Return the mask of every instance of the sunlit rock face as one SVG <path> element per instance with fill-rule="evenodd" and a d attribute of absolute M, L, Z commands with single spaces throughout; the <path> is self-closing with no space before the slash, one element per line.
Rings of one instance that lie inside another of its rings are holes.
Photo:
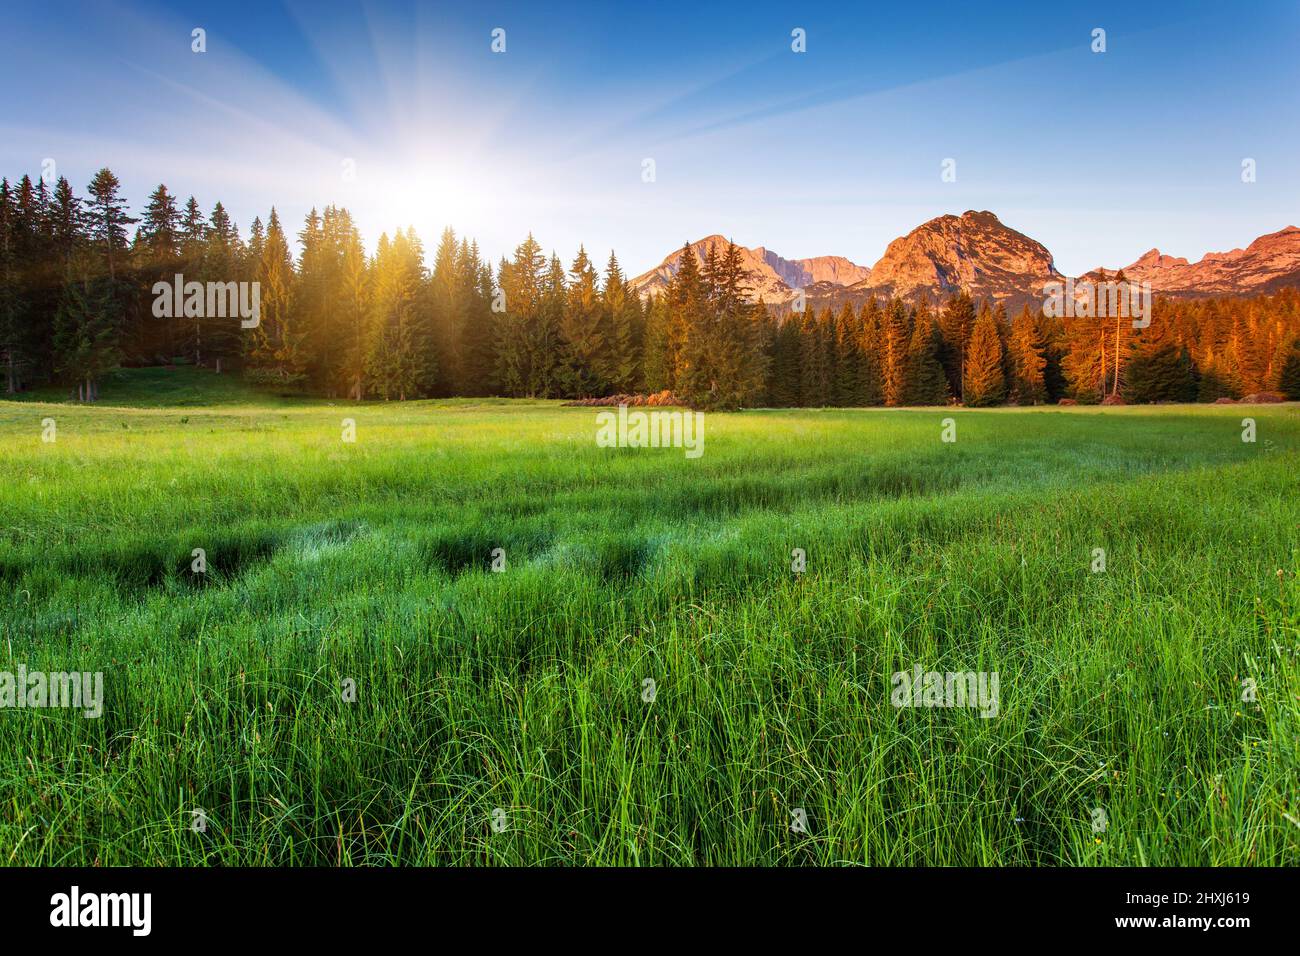
<path fill-rule="evenodd" d="M 991 211 L 968 211 L 959 216 L 945 215 L 931 220 L 890 243 L 881 259 L 872 268 L 869 280 L 854 287 L 881 296 L 893 295 L 911 299 L 924 294 L 939 300 L 961 289 L 978 298 L 1012 299 L 1042 289 L 1045 284 L 1062 278 L 1055 268 L 1051 253 L 1040 243 L 1003 224 Z"/>
<path fill-rule="evenodd" d="M 1208 253 L 1196 262 L 1163 254 L 1157 249 L 1151 250 L 1123 269 L 1126 280 L 1149 282 L 1154 292 L 1174 297 L 1241 296 L 1272 292 L 1284 286 L 1300 285 L 1300 228 L 1288 226 L 1280 231 L 1261 236 L 1244 249 Z M 1107 275 L 1114 275 L 1118 269 L 1105 269 Z M 1099 270 L 1093 270 L 1086 277 L 1095 277 Z"/>
<path fill-rule="evenodd" d="M 822 256 L 791 261 L 763 247 L 753 248 L 738 246 L 744 267 L 750 274 L 750 284 L 753 296 L 770 303 L 782 303 L 794 298 L 798 290 L 820 283 L 829 283 L 835 286 L 848 286 L 866 279 L 871 271 L 841 256 Z M 678 249 L 668 256 L 655 268 L 633 279 L 633 287 L 643 295 L 661 292 L 680 268 L 682 250 Z M 690 244 L 693 253 L 702 264 L 711 251 L 720 256 L 727 249 L 728 241 L 725 237 L 715 234 Z"/>

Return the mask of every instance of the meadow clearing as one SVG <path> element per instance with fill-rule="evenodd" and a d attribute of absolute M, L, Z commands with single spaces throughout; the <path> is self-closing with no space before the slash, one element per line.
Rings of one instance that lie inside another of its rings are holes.
<path fill-rule="evenodd" d="M 103 716 L 89 720 L 73 709 L 0 709 L 0 861 L 6 864 L 633 864 L 1296 865 L 1300 854 L 1300 405 L 758 411 L 706 415 L 704 452 L 596 447 L 596 409 L 500 399 L 351 404 L 255 396 L 229 376 L 147 369 L 106 385 L 99 405 L 0 401 L 0 670 L 102 671 Z M 923 670 L 997 672 L 1001 697 L 995 717 L 971 708 L 897 708 L 890 703 L 892 673 Z M 956 421 L 956 442 L 940 441 L 945 417 Z M 342 441 L 342 419 L 355 420 L 356 442 Z M 806 571 L 792 573 L 792 550 L 806 552 Z M 1244 417 L 1255 419 L 1256 441 L 1242 441 Z M 194 549 L 204 549 L 206 573 L 191 571 Z"/>

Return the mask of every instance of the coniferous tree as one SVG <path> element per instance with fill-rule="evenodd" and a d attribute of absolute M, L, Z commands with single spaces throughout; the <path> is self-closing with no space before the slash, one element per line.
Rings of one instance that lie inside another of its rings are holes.
<path fill-rule="evenodd" d="M 529 392 L 534 375 L 536 327 L 542 312 L 543 293 L 547 261 L 531 232 L 517 248 L 512 262 L 502 261 L 499 271 L 499 284 L 506 304 L 497 327 L 497 380 L 504 394 L 516 397 L 532 397 Z"/>
<path fill-rule="evenodd" d="M 1004 373 L 1002 347 L 993 310 L 983 309 L 980 313 L 973 328 L 967 352 L 965 379 L 966 404 L 974 408 L 1001 403 L 1006 394 L 1006 382 Z"/>
<path fill-rule="evenodd" d="M 212 211 L 203 248 L 201 272 L 205 281 L 219 283 L 225 290 L 236 290 L 241 277 L 241 246 L 238 230 L 221 202 L 217 202 Z M 239 355 L 243 317 L 227 307 L 225 315 L 206 315 L 202 328 L 207 363 L 218 373 L 223 372 L 223 362 L 227 365 Z M 232 300 L 228 292 L 224 297 L 228 305 Z"/>
<path fill-rule="evenodd" d="M 1278 379 L 1278 386 L 1287 399 L 1294 401 L 1300 401 L 1300 340 L 1295 340 L 1289 347 L 1282 363 Z"/>
<path fill-rule="evenodd" d="M 436 370 L 430 345 L 424 282 L 422 250 L 413 229 L 396 231 L 391 241 L 382 235 L 374 263 L 374 292 L 365 366 L 365 376 L 373 393 L 382 399 L 403 401 L 421 396 L 431 386 Z"/>
<path fill-rule="evenodd" d="M 950 390 L 960 401 L 964 400 L 963 393 L 966 353 L 976 318 L 975 305 L 969 294 L 962 290 L 952 295 L 944 306 L 939 322 L 943 340 L 943 345 L 941 357 Z"/>
<path fill-rule="evenodd" d="M 830 351 L 832 346 L 827 335 L 832 319 L 828 308 L 819 316 L 813 306 L 807 305 L 802 326 L 802 338 L 800 394 L 800 404 L 805 407 L 826 407 L 831 404 L 832 374 Z"/>
<path fill-rule="evenodd" d="M 628 287 L 614 252 L 611 251 L 605 272 L 602 300 L 606 345 L 599 374 L 613 393 L 628 393 L 634 388 L 638 377 L 638 364 L 635 351 L 637 327 L 639 320 L 639 303 Z"/>
<path fill-rule="evenodd" d="M 401 351 L 409 346 L 409 341 L 403 341 L 403 330 L 409 323 L 413 290 L 404 269 L 401 252 L 394 247 L 397 240 L 390 242 L 386 232 L 379 237 L 373 264 L 374 283 L 370 317 L 367 323 L 363 379 L 372 395 L 388 401 L 401 395 L 400 373 L 395 373 Z"/>
<path fill-rule="evenodd" d="M 104 362 L 91 357 L 80 363 L 86 369 L 88 400 L 94 400 L 98 370 L 115 367 L 118 361 L 120 342 L 106 343 L 108 329 L 122 330 L 132 287 L 127 274 L 128 254 L 127 228 L 138 220 L 127 213 L 126 201 L 119 195 L 120 182 L 110 170 L 103 168 L 96 173 L 89 186 L 90 197 L 85 206 L 85 221 L 88 228 L 88 238 L 109 281 L 102 286 L 96 282 L 92 287 L 85 285 L 91 278 L 84 273 L 90 263 L 82 261 L 75 271 L 79 278 L 65 281 L 63 300 L 66 304 L 76 297 L 78 303 L 67 307 L 75 312 L 82 304 L 96 316 L 93 322 L 94 334 L 86 341 L 94 342 L 90 349 L 104 352 Z M 69 282 L 83 281 L 80 291 L 69 287 Z"/>
<path fill-rule="evenodd" d="M 1140 403 L 1194 401 L 1198 388 L 1195 371 L 1189 352 L 1178 341 L 1169 323 L 1165 321 L 1154 322 L 1144 333 L 1125 364 L 1124 393 L 1125 401 Z"/>
<path fill-rule="evenodd" d="M 483 396 L 500 393 L 496 358 L 497 324 L 504 314 L 493 311 L 494 303 L 501 301 L 497 295 L 500 290 L 489 266 L 482 261 L 476 242 L 462 239 L 458 251 L 456 272 L 458 293 L 462 305 L 464 320 L 460 334 L 460 359 L 462 370 L 462 395 Z"/>
<path fill-rule="evenodd" d="M 643 352 L 642 383 L 646 392 L 657 393 L 672 389 L 672 371 L 669 353 L 669 317 L 668 298 L 665 293 L 650 297 L 646 304 L 646 317 Z"/>
<path fill-rule="evenodd" d="M 415 288 L 411 364 L 415 382 L 412 397 L 424 397 L 430 395 L 438 378 L 436 350 L 434 344 L 433 320 L 428 269 L 425 264 L 423 243 L 413 226 L 408 226 L 405 236 L 409 265 Z"/>
<path fill-rule="evenodd" d="M 797 313 L 791 313 L 781 320 L 772 338 L 771 353 L 771 381 L 769 387 L 769 402 L 775 407 L 796 407 L 800 405 L 802 393 L 802 337 Z"/>
<path fill-rule="evenodd" d="M 883 389 L 886 405 L 897 406 L 904 403 L 907 380 L 907 355 L 911 337 L 910 315 L 902 300 L 892 297 L 883 311 L 880 341 L 880 350 L 883 361 L 882 368 Z"/>
<path fill-rule="evenodd" d="M 359 231 L 349 209 L 328 205 L 323 218 L 329 256 L 328 280 L 331 306 L 327 311 L 320 335 L 325 341 L 319 343 L 316 350 L 317 360 L 323 370 L 330 395 L 351 395 L 354 389 L 354 376 L 347 373 L 350 344 L 355 326 L 365 322 L 365 291 L 368 287 L 365 252 Z M 435 359 L 439 364 L 442 359 L 440 353 Z"/>
<path fill-rule="evenodd" d="M 860 331 L 858 327 L 858 315 L 851 303 L 845 302 L 835 317 L 834 322 L 833 402 L 838 407 L 854 407 L 864 404 L 861 394 L 862 374 L 862 356 L 860 350 Z"/>
<path fill-rule="evenodd" d="M 337 376 L 347 395 L 355 401 L 360 401 L 368 392 L 365 374 L 370 328 L 372 295 L 370 269 L 358 231 L 354 227 L 344 234 L 339 300 L 336 304 L 340 342 L 339 356 L 341 367 Z"/>
<path fill-rule="evenodd" d="M 633 280 L 624 276 L 624 307 L 628 314 L 628 321 L 631 331 L 631 355 L 632 369 L 631 388 L 637 390 L 643 389 L 645 376 L 644 363 L 646 332 L 648 317 L 647 304 L 634 287 Z"/>
<path fill-rule="evenodd" d="M 527 391 L 529 395 L 539 397 L 556 397 L 562 394 L 561 378 L 563 353 L 563 343 L 561 332 L 568 303 L 568 289 L 563 264 L 557 255 L 552 254 L 542 281 L 542 298 L 538 315 L 530 332 L 531 372 Z"/>
<path fill-rule="evenodd" d="M 1068 384 L 1068 390 L 1073 398 L 1082 403 L 1093 403 L 1101 400 L 1106 381 L 1107 329 L 1098 323 L 1086 298 L 1075 303 L 1074 314 L 1061 318 L 1063 356 L 1061 360 L 1061 371 Z"/>
<path fill-rule="evenodd" d="M 439 374 L 434 393 L 440 396 L 463 394 L 466 387 L 464 360 L 461 350 L 468 303 L 461 293 L 458 271 L 458 244 L 454 230 L 449 226 L 444 229 L 435 252 L 430 284 L 430 298 L 432 310 L 435 348 L 437 353 Z"/>
<path fill-rule="evenodd" d="M 603 321 L 604 308 L 600 293 L 597 272 L 581 246 L 571 267 L 566 308 L 560 330 L 564 356 L 561 364 L 560 377 L 565 394 L 578 398 L 592 397 L 603 393 L 607 383 L 601 374 L 609 348 Z"/>
<path fill-rule="evenodd" d="M 0 356 L 3 360 L 7 395 L 18 392 L 30 359 L 28 342 L 30 325 L 26 314 L 28 301 L 21 282 L 20 235 L 15 206 L 7 179 L 0 181 Z"/>
<path fill-rule="evenodd" d="M 81 201 L 74 196 L 71 186 L 66 178 L 61 176 L 55 188 L 50 217 L 51 240 L 62 267 L 70 260 L 81 237 L 84 218 Z"/>
<path fill-rule="evenodd" d="M 36 181 L 31 223 L 32 231 L 18 247 L 24 274 L 19 276 L 19 287 L 23 292 L 26 320 L 19 338 L 20 365 L 19 386 L 25 388 L 52 377 L 51 365 L 53 322 L 60 296 L 65 260 L 55 236 L 56 216 L 61 215 L 59 186 L 48 190 L 44 177 Z M 61 185 L 71 193 L 64 179 Z"/>
<path fill-rule="evenodd" d="M 1121 269 L 1112 281 L 1118 292 L 1114 302 L 1108 291 L 1106 296 L 1107 314 L 1113 321 L 1114 334 L 1111 345 L 1111 381 L 1109 386 L 1110 394 L 1119 395 L 1121 391 L 1126 362 L 1133 345 L 1129 332 L 1132 328 L 1132 318 L 1124 313 L 1128 311 L 1121 307 L 1118 298 L 1127 294 L 1127 278 Z"/>
<path fill-rule="evenodd" d="M 139 226 L 136 246 L 137 270 L 143 284 L 151 290 L 148 306 L 137 309 L 132 328 L 129 353 L 134 359 L 147 361 L 162 356 L 169 359 L 176 354 L 175 341 L 183 316 L 174 315 L 170 318 L 154 316 L 152 306 L 153 288 L 156 283 L 165 282 L 169 287 L 173 284 L 175 275 L 182 272 L 181 251 L 181 218 L 176 199 L 162 183 L 150 195 Z"/>
<path fill-rule="evenodd" d="M 1031 313 L 1027 303 L 1013 322 L 1008 337 L 1009 380 L 1011 384 L 1009 400 L 1021 405 L 1035 405 L 1047 400 L 1045 373 L 1047 365 L 1046 351 L 1047 345 L 1036 316 Z"/>
<path fill-rule="evenodd" d="M 54 316 L 56 312 L 68 266 L 76 252 L 85 245 L 85 218 L 81 200 L 74 196 L 70 183 L 65 177 L 60 177 L 54 189 L 48 216 L 48 248 L 41 277 L 42 285 L 46 287 L 44 295 L 32 298 L 29 312 L 31 344 L 36 379 L 50 379 L 54 377 L 53 358 Z"/>
<path fill-rule="evenodd" d="M 859 350 L 861 357 L 859 393 L 864 406 L 879 406 L 885 402 L 881 343 L 881 313 L 876 299 L 872 295 L 863 306 L 859 314 Z"/>
<path fill-rule="evenodd" d="M 689 243 L 685 243 L 678 269 L 666 291 L 668 309 L 667 362 L 671 374 L 670 387 L 676 396 L 682 397 L 687 377 L 693 373 L 691 366 L 692 357 L 688 349 L 688 341 L 693 331 L 703 323 L 703 315 L 707 305 L 707 293 L 698 260 Z"/>
<path fill-rule="evenodd" d="M 208 277 L 204 274 L 205 244 L 207 232 L 207 224 L 195 198 L 190 195 L 181 216 L 179 237 L 180 251 L 179 267 L 187 283 L 191 281 L 206 282 Z M 177 326 L 176 336 L 197 367 L 202 365 L 204 358 L 204 330 L 209 323 L 204 309 L 199 309 L 195 315 L 176 316 Z"/>
<path fill-rule="evenodd" d="M 1009 393 L 1012 384 L 1013 374 L 1010 352 L 1010 324 L 1004 302 L 998 302 L 994 308 L 995 327 L 997 332 L 1002 355 L 1002 365 L 1005 387 L 1005 393 Z"/>
<path fill-rule="evenodd" d="M 67 268 L 55 322 L 54 342 L 57 372 L 74 385 L 79 400 L 92 402 L 98 399 L 98 383 L 105 374 L 117 368 L 120 360 L 120 308 L 114 279 L 100 270 L 98 255 L 83 251 L 74 255 Z"/>
<path fill-rule="evenodd" d="M 309 210 L 297 240 L 301 250 L 293 275 L 289 311 L 291 325 L 302 332 L 304 342 L 312 341 L 313 348 L 303 348 L 302 361 L 304 374 L 312 386 L 320 389 L 324 379 L 318 359 L 319 349 L 315 348 L 317 336 L 313 334 L 321 328 L 327 311 L 331 306 L 330 298 L 329 267 L 330 251 L 327 246 L 321 216 L 314 207 Z"/>
<path fill-rule="evenodd" d="M 294 269 L 287 242 L 276 211 L 273 206 L 267 223 L 256 280 L 260 285 L 260 303 L 259 322 L 245 338 L 250 377 L 255 381 L 274 384 L 282 388 L 299 388 L 306 380 L 307 366 L 305 344 L 306 331 L 300 327 L 291 309 L 291 295 L 294 278 Z"/>
<path fill-rule="evenodd" d="M 948 403 L 949 390 L 941 359 L 943 344 L 942 334 L 934 314 L 927 303 L 922 302 L 916 312 L 906 355 L 903 394 L 903 405 L 940 405 Z"/>
<path fill-rule="evenodd" d="M 175 197 L 169 193 L 165 184 L 159 184 L 150 197 L 140 224 L 145 249 L 152 260 L 160 261 L 170 267 L 180 253 L 180 214 Z"/>
<path fill-rule="evenodd" d="M 1125 388 L 1125 400 L 1134 403 L 1179 402 L 1195 401 L 1197 392 L 1197 383 L 1193 364 L 1186 348 L 1169 342 L 1137 352 L 1129 362 Z"/>
<path fill-rule="evenodd" d="M 1234 310 L 1225 358 L 1233 386 L 1237 393 L 1243 395 L 1261 391 L 1265 382 L 1265 363 L 1260 353 L 1259 343 L 1262 338 L 1250 310 L 1243 308 Z"/>
<path fill-rule="evenodd" d="M 138 220 L 127 214 L 125 200 L 119 196 L 120 182 L 110 170 L 103 168 L 96 173 L 89 186 L 90 198 L 86 204 L 85 215 L 89 230 L 89 238 L 100 255 L 110 279 L 116 280 L 119 265 L 124 264 L 127 247 L 127 227 Z"/>
<path fill-rule="evenodd" d="M 1039 336 L 1044 343 L 1044 362 L 1043 379 L 1047 402 L 1054 403 L 1067 396 L 1069 391 L 1069 384 L 1063 369 L 1067 345 L 1064 325 L 1061 319 L 1047 314 L 1041 308 L 1036 317 L 1036 324 L 1039 331 Z"/>
<path fill-rule="evenodd" d="M 1279 317 L 1267 317 L 1262 324 L 1269 329 L 1269 336 L 1272 340 L 1271 344 L 1265 343 L 1261 345 L 1261 354 L 1267 357 L 1263 379 L 1266 388 L 1272 389 L 1279 388 L 1280 377 L 1288 355 L 1292 347 L 1292 341 L 1288 338 L 1284 321 Z"/>
<path fill-rule="evenodd" d="M 762 337 L 764 326 L 756 318 L 766 307 L 751 300 L 750 278 L 738 247 L 730 242 L 720 256 L 711 252 L 704 276 L 706 288 L 706 308 L 694 344 L 687 344 L 696 354 L 692 360 L 694 376 L 687 386 L 688 395 L 683 397 L 694 407 L 738 409 L 761 399 L 767 374 L 766 345 Z"/>
<path fill-rule="evenodd" d="M 265 230 L 261 221 L 260 217 L 255 216 L 250 226 L 248 242 L 242 248 L 240 258 L 240 275 L 242 281 L 251 282 L 256 281 L 260 272 L 262 259 L 265 247 Z M 244 352 L 248 350 L 247 339 L 244 339 Z"/>
<path fill-rule="evenodd" d="M 712 348 L 716 331 L 716 292 L 714 275 L 717 267 L 716 247 L 710 246 L 689 291 L 693 294 L 688 308 L 683 308 L 682 336 L 676 393 L 684 402 L 692 407 L 712 406 L 713 390 L 717 377 Z M 682 265 L 684 271 L 687 261 L 684 255 Z"/>

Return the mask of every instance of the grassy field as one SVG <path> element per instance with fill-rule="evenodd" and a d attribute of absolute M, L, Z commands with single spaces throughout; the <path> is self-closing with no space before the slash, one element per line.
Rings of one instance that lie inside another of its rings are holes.
<path fill-rule="evenodd" d="M 104 716 L 93 720 L 69 709 L 0 709 L 0 861 L 9 864 L 679 864 L 1261 865 L 1300 864 L 1300 406 L 770 411 L 706 415 L 704 456 L 689 461 L 680 449 L 601 449 L 594 444 L 596 410 L 511 400 L 352 405 L 258 397 L 195 372 L 146 371 L 105 387 L 100 406 L 0 401 L 0 670 L 103 671 Z M 998 672 L 998 716 L 967 708 L 894 708 L 890 675 L 920 665 L 924 670 Z M 205 549 L 207 574 L 191 572 L 192 549 Z M 807 571 L 791 573 L 792 549 L 806 550 Z M 957 441 L 940 441 L 943 418 L 956 420 Z M 343 418 L 356 420 L 356 443 L 341 441 Z M 1242 441 L 1242 418 L 1256 420 L 1257 441 Z M 505 571 L 491 571 L 492 549 L 505 549 Z M 55 419 L 55 441 L 41 441 L 44 418 Z"/>

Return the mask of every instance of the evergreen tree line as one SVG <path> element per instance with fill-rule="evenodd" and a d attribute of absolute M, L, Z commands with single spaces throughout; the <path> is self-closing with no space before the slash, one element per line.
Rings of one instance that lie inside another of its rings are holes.
<path fill-rule="evenodd" d="M 751 296 L 741 254 L 734 245 L 699 259 L 686 246 L 679 270 L 662 294 L 641 300 L 612 252 L 601 271 L 582 248 L 567 268 L 529 236 L 493 270 L 473 242 L 444 229 L 430 264 L 414 229 L 383 235 L 369 256 L 348 210 L 332 206 L 308 214 L 298 234 L 298 258 L 274 208 L 243 237 L 219 201 L 206 215 L 192 196 L 183 203 L 160 184 L 138 218 L 130 215 L 116 176 L 103 168 L 79 198 L 62 177 L 51 189 L 41 180 L 0 181 L 0 356 L 7 393 L 58 381 L 80 400 L 94 401 L 103 377 L 118 367 L 188 362 L 277 388 L 326 396 L 391 400 L 454 396 L 582 398 L 667 390 L 693 407 L 1037 404 L 1061 400 L 1208 401 L 1273 389 L 1300 399 L 1300 297 L 1294 289 L 1259 298 L 1156 302 L 1149 328 L 1134 330 L 1130 319 L 1051 318 L 1027 307 L 1009 319 L 1003 306 L 957 294 L 942 303 L 874 299 L 779 316 Z M 236 318 L 199 315 L 155 316 L 153 286 L 180 274 L 188 281 L 260 283 L 260 322 L 245 330 Z"/>
<path fill-rule="evenodd" d="M 1289 288 L 1271 295 L 1249 298 L 1154 301 L 1148 327 L 1134 329 L 1132 317 L 1054 317 L 1026 305 L 1009 320 L 1004 306 L 958 293 L 939 306 L 923 299 L 912 307 L 894 298 L 789 314 L 771 339 L 768 403 L 780 406 L 928 405 L 960 402 L 968 406 L 1117 401 L 1133 403 L 1213 401 L 1272 391 L 1300 400 L 1300 290 Z M 1112 281 L 1125 282 L 1122 272 Z"/>

